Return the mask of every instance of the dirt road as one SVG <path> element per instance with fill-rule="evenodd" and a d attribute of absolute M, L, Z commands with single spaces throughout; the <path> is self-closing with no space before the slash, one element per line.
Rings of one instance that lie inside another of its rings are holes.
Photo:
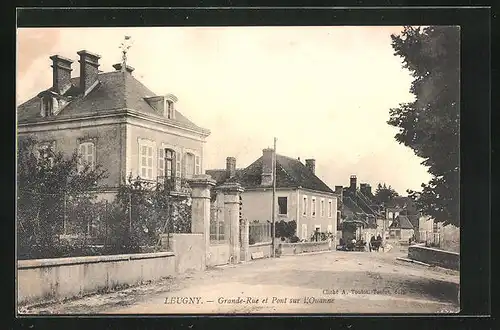
<path fill-rule="evenodd" d="M 153 284 L 132 288 L 109 294 L 95 295 L 63 303 L 23 311 L 28 313 L 73 314 L 92 314 L 96 313 L 113 314 L 129 314 L 240 313 L 441 313 L 458 312 L 457 295 L 459 279 L 458 272 L 448 271 L 397 261 L 395 253 L 346 252 L 335 251 L 323 253 L 293 256 L 283 256 L 277 259 L 261 259 L 233 266 L 218 267 L 194 274 L 187 274 Z"/>

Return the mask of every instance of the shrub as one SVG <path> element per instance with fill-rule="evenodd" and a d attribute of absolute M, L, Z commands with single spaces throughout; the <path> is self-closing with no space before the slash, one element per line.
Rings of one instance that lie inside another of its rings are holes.
<path fill-rule="evenodd" d="M 290 242 L 292 243 L 296 243 L 300 241 L 300 239 L 296 236 L 294 236 L 290 238 Z"/>

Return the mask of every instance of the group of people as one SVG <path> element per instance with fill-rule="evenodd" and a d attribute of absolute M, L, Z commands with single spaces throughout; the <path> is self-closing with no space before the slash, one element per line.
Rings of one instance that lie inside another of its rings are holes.
<path fill-rule="evenodd" d="M 370 240 L 367 245 L 366 242 L 362 240 L 356 240 L 356 237 L 351 240 L 344 241 L 341 237 L 338 245 L 337 250 L 348 251 L 357 251 L 361 249 L 365 249 L 368 244 L 368 251 L 379 251 L 381 248 L 385 250 L 383 245 L 382 238 L 379 233 L 376 237 L 372 235 Z"/>
<path fill-rule="evenodd" d="M 374 237 L 376 236 L 372 235 L 369 243 L 369 251 L 379 251 L 382 245 L 382 238 L 379 233 L 376 238 Z"/>

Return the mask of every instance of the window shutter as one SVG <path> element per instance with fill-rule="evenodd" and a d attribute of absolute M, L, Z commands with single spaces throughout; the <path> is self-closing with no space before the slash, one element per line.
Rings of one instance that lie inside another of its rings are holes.
<path fill-rule="evenodd" d="M 175 170 L 176 172 L 176 176 L 177 178 L 181 178 L 182 176 L 182 161 L 181 157 L 182 157 L 180 152 L 176 152 L 176 166 Z"/>
<path fill-rule="evenodd" d="M 196 175 L 201 174 L 201 169 L 200 158 L 201 157 L 197 156 L 195 158 L 196 167 L 195 168 L 195 173 Z"/>
<path fill-rule="evenodd" d="M 186 177 L 187 171 L 187 155 L 185 152 L 182 156 L 182 172 L 181 176 L 184 177 Z"/>
<path fill-rule="evenodd" d="M 163 148 L 159 148 L 158 153 L 158 176 L 161 177 L 166 176 L 164 175 L 165 161 L 165 157 L 164 150 Z"/>

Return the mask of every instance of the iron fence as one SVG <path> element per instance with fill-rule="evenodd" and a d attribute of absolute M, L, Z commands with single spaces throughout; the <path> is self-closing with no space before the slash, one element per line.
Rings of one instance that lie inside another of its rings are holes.
<path fill-rule="evenodd" d="M 249 224 L 249 244 L 252 245 L 257 243 L 268 242 L 272 241 L 272 227 L 271 223 L 267 222 L 254 222 Z"/>
<path fill-rule="evenodd" d="M 224 220 L 223 217 L 223 208 L 215 205 L 211 205 L 210 214 L 210 242 L 215 243 L 226 242 L 227 240 Z"/>
<path fill-rule="evenodd" d="M 162 249 L 161 236 L 177 233 L 188 233 L 191 229 L 191 205 L 188 187 L 181 182 L 181 189 L 170 190 L 142 189 L 121 190 L 115 194 L 92 191 L 71 194 L 66 192 L 46 194 L 41 194 L 34 190 L 23 190 L 18 192 L 17 219 L 18 257 L 22 259 L 83 256 L 87 255 L 144 252 Z M 163 193 L 168 194 L 168 198 L 162 198 Z"/>

